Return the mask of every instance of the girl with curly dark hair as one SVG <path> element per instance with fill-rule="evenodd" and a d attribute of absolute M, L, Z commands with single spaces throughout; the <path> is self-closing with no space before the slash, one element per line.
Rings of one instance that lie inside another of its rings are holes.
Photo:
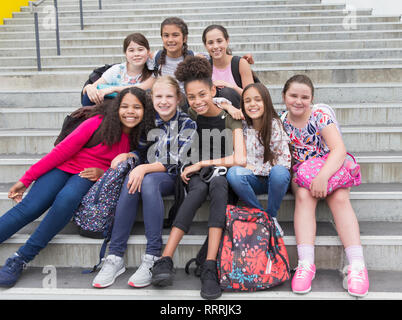
<path fill-rule="evenodd" d="M 129 279 L 128 284 L 133 287 L 144 287 L 152 283 L 150 269 L 159 258 L 162 250 L 162 231 L 165 211 L 163 197 L 174 194 L 175 184 L 179 166 L 186 161 L 188 151 L 191 146 L 193 137 L 196 132 L 196 123 L 185 113 L 176 110 L 181 97 L 181 93 L 178 82 L 173 78 L 168 76 L 164 76 L 156 79 L 151 91 L 152 101 L 156 113 L 155 120 L 156 129 L 148 134 L 148 141 L 155 141 L 147 150 L 147 158 L 145 162 L 135 167 L 125 178 L 116 208 L 114 221 L 109 248 L 109 254 L 106 258 L 102 268 L 93 281 L 93 287 L 103 288 L 111 285 L 117 277 L 126 270 L 123 257 L 127 248 L 127 243 L 132 228 L 137 216 L 139 201 L 142 200 L 142 207 L 147 243 L 145 253 L 142 258 L 142 262 L 138 269 Z M 118 160 L 126 160 L 124 153 Z"/>
<path fill-rule="evenodd" d="M 178 211 L 167 243 L 161 259 L 156 262 L 152 270 L 153 276 L 153 284 L 161 286 L 171 284 L 173 277 L 173 255 L 184 234 L 188 232 L 192 221 L 197 210 L 206 199 L 208 195 L 211 199 L 208 226 L 208 249 L 206 261 L 202 266 L 201 283 L 201 296 L 207 299 L 215 299 L 221 295 L 221 290 L 218 282 L 216 262 L 218 249 L 225 222 L 225 215 L 228 198 L 228 185 L 225 176 L 217 176 L 208 182 L 203 181 L 198 173 L 204 168 L 219 167 L 244 166 L 246 157 L 241 121 L 235 120 L 221 108 L 214 98 L 216 89 L 211 80 L 212 69 L 208 60 L 201 57 L 188 57 L 178 65 L 175 75 L 179 81 L 183 81 L 188 101 L 190 106 L 189 115 L 196 121 L 199 143 L 196 147 L 200 155 L 199 160 L 192 156 L 192 165 L 185 167 L 181 175 L 183 182 L 188 185 L 188 193 Z"/>
<path fill-rule="evenodd" d="M 146 98 L 145 92 L 138 88 L 127 88 L 121 92 L 111 108 L 101 106 L 91 110 L 92 116 L 83 122 L 70 134 L 52 149 L 49 153 L 30 168 L 17 183 L 10 188 L 8 197 L 18 203 L 0 218 L 0 243 L 6 240 L 27 224 L 35 220 L 48 210 L 48 212 L 37 228 L 24 245 L 11 257 L 7 260 L 0 272 L 0 286 L 12 287 L 19 278 L 24 266 L 30 261 L 34 259 L 41 249 L 45 248 L 51 239 L 64 228 L 71 219 L 81 200 L 93 184 L 109 167 L 113 159 L 120 154 L 138 146 L 139 138 L 145 127 L 142 123 L 144 117 L 152 116 L 152 106 Z M 88 148 L 87 144 L 97 134 L 100 142 Z M 23 194 L 33 181 L 36 181 L 26 196 L 22 198 Z"/>

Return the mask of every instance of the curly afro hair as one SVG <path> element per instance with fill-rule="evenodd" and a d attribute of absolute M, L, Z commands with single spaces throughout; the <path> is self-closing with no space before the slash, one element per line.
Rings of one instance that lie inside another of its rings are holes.
<path fill-rule="evenodd" d="M 183 62 L 179 63 L 177 67 L 175 72 L 175 76 L 177 80 L 184 83 L 185 89 L 189 82 L 196 81 L 201 81 L 207 83 L 211 88 L 213 84 L 212 79 L 212 68 L 211 64 L 207 59 L 203 57 L 193 56 L 187 56 Z"/>

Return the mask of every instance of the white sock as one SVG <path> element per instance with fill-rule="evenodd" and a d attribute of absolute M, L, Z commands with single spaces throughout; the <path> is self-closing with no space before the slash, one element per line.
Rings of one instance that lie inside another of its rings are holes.
<path fill-rule="evenodd" d="M 314 245 L 304 244 L 299 244 L 301 245 L 297 245 L 298 259 L 302 261 L 303 260 L 307 261 L 311 264 L 314 264 L 314 258 L 315 260 L 314 252 L 315 248 Z"/>
<path fill-rule="evenodd" d="M 365 264 L 364 259 L 363 251 L 362 246 L 358 245 L 354 246 L 350 246 L 344 249 L 349 263 L 350 265 L 354 263 Z"/>

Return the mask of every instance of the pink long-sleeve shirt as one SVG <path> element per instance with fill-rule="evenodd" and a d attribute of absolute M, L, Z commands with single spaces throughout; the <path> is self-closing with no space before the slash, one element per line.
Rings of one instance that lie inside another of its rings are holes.
<path fill-rule="evenodd" d="M 111 146 L 104 145 L 102 143 L 90 148 L 84 147 L 101 123 L 103 118 L 100 116 L 95 116 L 86 120 L 82 123 L 70 134 L 61 142 L 52 149 L 53 150 L 29 168 L 20 180 L 23 184 L 27 187 L 35 180 L 52 169 L 57 168 L 63 171 L 74 174 L 78 174 L 86 168 L 96 167 L 106 171 L 110 166 L 112 160 L 120 153 L 126 153 L 130 151 L 129 137 L 126 133 L 122 133 L 120 141 Z"/>

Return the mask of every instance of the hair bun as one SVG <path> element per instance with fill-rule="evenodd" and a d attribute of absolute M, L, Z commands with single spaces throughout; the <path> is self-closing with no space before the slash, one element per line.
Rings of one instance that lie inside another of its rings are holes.
<path fill-rule="evenodd" d="M 212 78 L 212 67 L 210 63 L 207 59 L 203 57 L 193 56 L 187 56 L 182 62 L 178 64 L 175 72 L 175 76 L 178 81 L 185 82 L 196 80 L 204 80 Z"/>

